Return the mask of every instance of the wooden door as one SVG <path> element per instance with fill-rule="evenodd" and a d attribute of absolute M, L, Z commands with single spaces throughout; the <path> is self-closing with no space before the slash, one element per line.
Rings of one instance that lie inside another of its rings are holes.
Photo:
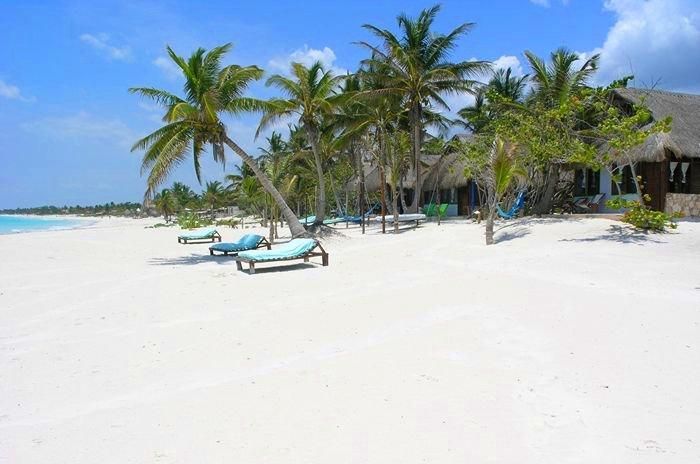
<path fill-rule="evenodd" d="M 642 193 L 647 194 L 651 196 L 651 201 L 648 205 L 653 209 L 659 211 L 663 211 L 665 207 L 665 198 L 668 188 L 667 170 L 668 161 L 662 162 L 644 162 L 639 164 L 639 174 L 642 179 Z"/>

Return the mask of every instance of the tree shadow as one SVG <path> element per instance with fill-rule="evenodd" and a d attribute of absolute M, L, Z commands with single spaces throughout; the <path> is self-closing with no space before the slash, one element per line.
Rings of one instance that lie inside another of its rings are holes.
<path fill-rule="evenodd" d="M 255 272 L 253 275 L 273 273 L 286 272 L 305 269 L 311 269 L 319 267 L 323 265 L 310 262 L 309 263 L 283 264 L 270 262 L 270 267 L 258 267 L 261 263 L 256 263 Z M 249 270 L 247 265 L 243 262 L 243 271 L 237 271 L 250 276 Z"/>
<path fill-rule="evenodd" d="M 216 255 L 213 256 L 208 254 L 204 255 L 197 255 L 193 254 L 188 256 L 183 256 L 171 258 L 153 258 L 149 260 L 149 265 L 159 265 L 163 266 L 170 265 L 195 265 L 207 263 L 226 264 L 234 264 L 232 256 Z"/>
<path fill-rule="evenodd" d="M 564 242 L 588 242 L 607 241 L 621 243 L 642 245 L 646 243 L 668 243 L 655 237 L 660 234 L 651 233 L 639 230 L 632 227 L 621 225 L 611 225 L 605 233 L 594 237 L 563 239 L 558 240 Z"/>
<path fill-rule="evenodd" d="M 500 232 L 503 228 L 498 229 L 495 233 L 494 236 L 495 243 L 500 243 L 524 237 L 532 232 L 525 227 L 520 227 L 515 229 L 506 231 L 504 232 Z"/>

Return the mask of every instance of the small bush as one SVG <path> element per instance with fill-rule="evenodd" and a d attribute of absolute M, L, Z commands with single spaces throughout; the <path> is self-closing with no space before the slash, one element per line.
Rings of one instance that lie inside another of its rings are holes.
<path fill-rule="evenodd" d="M 183 213 L 179 214 L 176 221 L 179 226 L 183 229 L 193 229 L 201 227 L 210 225 L 213 223 L 211 219 L 199 217 L 197 214 L 189 212 L 191 213 Z"/>
<path fill-rule="evenodd" d="M 224 226 L 237 227 L 239 224 L 239 220 L 235 218 L 232 218 L 228 219 L 224 219 L 216 221 L 216 225 L 219 226 Z"/>
<path fill-rule="evenodd" d="M 664 212 L 652 210 L 645 203 L 651 202 L 651 198 L 648 194 L 642 195 L 642 201 L 627 200 L 622 198 L 615 198 L 607 201 L 606 204 L 610 209 L 627 209 L 623 214 L 622 221 L 635 227 L 646 231 L 663 232 L 668 228 L 673 229 L 677 228 L 676 219 L 683 216 L 679 214 L 670 215 Z"/>

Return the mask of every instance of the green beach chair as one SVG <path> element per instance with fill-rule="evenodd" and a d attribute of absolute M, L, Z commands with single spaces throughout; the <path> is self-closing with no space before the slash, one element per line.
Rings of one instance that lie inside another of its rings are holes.
<path fill-rule="evenodd" d="M 424 213 L 427 217 L 431 217 L 439 215 L 440 218 L 445 218 L 449 204 L 447 203 L 441 203 L 439 206 L 433 203 L 428 203 L 430 204 L 425 205 L 423 209 Z"/>
<path fill-rule="evenodd" d="M 207 241 L 215 242 L 216 241 L 221 242 L 221 236 L 216 229 L 209 228 L 197 231 L 193 231 L 188 233 L 184 233 L 178 236 L 178 243 L 185 244 L 191 243 L 195 243 Z"/>
<path fill-rule="evenodd" d="M 215 252 L 221 253 L 225 256 L 232 255 L 236 255 L 240 252 L 266 247 L 269 251 L 271 248 L 271 244 L 265 237 L 255 234 L 245 234 L 237 242 L 223 243 L 218 243 L 209 247 L 210 255 L 215 255 Z"/>
<path fill-rule="evenodd" d="M 289 242 L 278 247 L 273 250 L 256 250 L 239 252 L 235 258 L 238 270 L 243 271 L 242 263 L 249 263 L 249 274 L 255 274 L 255 264 L 263 262 L 271 262 L 295 260 L 302 260 L 308 262 L 309 258 L 318 256 L 322 257 L 322 266 L 328 266 L 329 262 L 329 255 L 317 240 L 311 239 L 294 239 Z M 321 251 L 313 251 L 317 249 Z"/>

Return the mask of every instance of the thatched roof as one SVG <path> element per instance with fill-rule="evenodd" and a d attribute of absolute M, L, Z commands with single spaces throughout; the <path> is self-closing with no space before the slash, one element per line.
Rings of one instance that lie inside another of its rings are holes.
<path fill-rule="evenodd" d="M 469 180 L 464 177 L 464 172 L 465 166 L 456 153 L 442 157 L 435 155 L 423 155 L 421 159 L 423 166 L 423 191 L 429 191 L 434 189 L 437 180 L 441 189 L 455 188 L 466 186 Z M 377 166 L 367 167 L 365 173 L 365 189 L 369 192 L 378 191 L 381 185 L 380 178 L 380 173 Z M 409 189 L 415 189 L 415 172 L 411 167 L 403 178 L 403 187 Z M 353 180 L 351 185 L 355 186 L 355 180 Z"/>
<path fill-rule="evenodd" d="M 459 188 L 467 185 L 469 179 L 464 176 L 465 165 L 458 153 L 452 153 L 440 159 L 440 162 L 435 164 L 424 180 L 424 190 L 431 190 L 435 188 L 436 183 L 442 189 Z"/>
<path fill-rule="evenodd" d="M 646 142 L 632 151 L 632 157 L 640 161 L 663 161 L 666 157 L 666 153 L 670 152 L 678 158 L 683 157 L 700 158 L 700 95 L 686 94 L 655 90 L 635 89 L 630 88 L 626 89 L 618 89 L 614 91 L 617 98 L 628 105 L 635 104 L 642 104 L 650 110 L 654 120 L 660 120 L 668 116 L 672 118 L 671 129 L 670 133 L 661 133 L 655 134 L 648 138 Z"/>

